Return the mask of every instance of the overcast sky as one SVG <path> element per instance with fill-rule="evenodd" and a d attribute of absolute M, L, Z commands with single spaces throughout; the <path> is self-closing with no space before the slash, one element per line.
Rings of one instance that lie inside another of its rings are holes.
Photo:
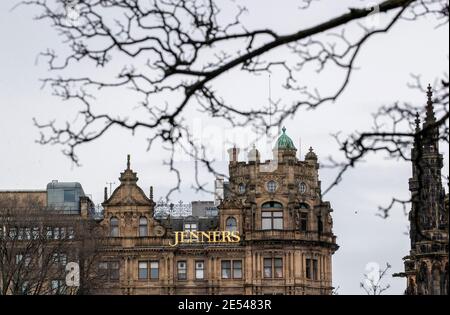
<path fill-rule="evenodd" d="M 0 189 L 45 189 L 46 184 L 52 180 L 80 182 L 96 203 L 101 203 L 105 184 L 113 181 L 117 187 L 119 173 L 126 167 L 126 154 L 132 154 L 132 168 L 138 172 L 140 186 L 147 192 L 150 185 L 154 185 L 157 198 L 164 196 L 173 185 L 175 179 L 162 164 L 165 153 L 156 147 L 150 152 L 146 151 L 145 133 L 138 132 L 134 137 L 120 130 L 115 130 L 96 142 L 82 147 L 79 152 L 82 166 L 77 168 L 61 152 L 61 147 L 35 144 L 40 134 L 31 121 L 34 117 L 41 121 L 73 119 L 74 106 L 70 108 L 52 95 L 50 90 L 42 89 L 38 79 L 49 76 L 46 63 L 37 58 L 38 53 L 50 47 L 57 49 L 61 41 L 47 23 L 32 21 L 35 12 L 28 7 L 9 11 L 17 1 L 1 0 L 0 5 L 0 143 L 2 162 L 0 166 Z M 329 133 L 339 131 L 348 132 L 367 129 L 372 122 L 370 115 L 379 106 L 399 99 L 425 105 L 425 96 L 406 87 L 412 73 L 421 73 L 425 82 L 432 82 L 448 70 L 448 25 L 435 30 L 436 21 L 422 20 L 416 23 L 402 21 L 388 34 L 373 38 L 363 49 L 357 60 L 358 70 L 352 78 L 350 86 L 336 103 L 323 106 L 314 111 L 300 112 L 292 119 L 286 122 L 287 132 L 299 147 L 302 159 L 309 146 L 313 146 L 320 159 L 336 153 L 337 147 Z M 359 285 L 367 265 L 373 262 L 383 265 L 388 262 L 393 266 L 392 272 L 403 271 L 402 258 L 408 254 L 407 218 L 401 209 L 396 209 L 388 219 L 384 220 L 376 216 L 378 206 L 388 204 L 393 196 L 408 198 L 409 163 L 386 160 L 380 156 L 370 158 L 356 169 L 349 172 L 339 186 L 326 195 L 334 210 L 334 229 L 340 248 L 333 258 L 333 281 L 340 294 L 364 294 Z M 247 0 L 243 2 L 251 9 L 246 18 L 248 25 L 273 27 L 283 33 L 291 32 L 304 25 L 310 25 L 345 11 L 349 3 L 360 5 L 370 1 L 324 1 L 307 14 L 300 14 L 296 8 L 298 1 L 286 0 L 280 8 L 280 1 L 265 1 Z M 266 101 L 268 93 L 268 77 L 252 78 L 233 71 L 215 84 L 224 96 L 250 104 Z M 210 195 L 196 194 L 192 189 L 192 161 L 180 161 L 177 165 L 183 172 L 182 190 L 174 196 L 175 200 L 211 199 Z M 193 114 L 187 118 L 194 127 L 200 125 L 204 138 L 213 135 L 215 139 L 234 132 L 229 127 Z M 275 75 L 271 78 L 273 99 L 287 98 L 281 87 L 283 77 Z M 401 294 L 405 289 L 404 279 L 386 279 L 393 286 L 386 293 Z M 231 141 L 214 141 L 218 157 L 224 157 Z M 324 187 L 333 179 L 333 171 L 323 169 L 319 174 Z M 111 105 L 119 106 L 125 99 L 120 95 L 110 96 Z M 226 171 L 226 159 L 222 158 L 216 163 L 219 169 Z M 444 174 L 448 174 L 448 151 L 445 151 L 445 165 Z M 336 77 L 330 76 L 323 79 L 331 85 L 336 82 Z M 77 69 L 89 75 L 91 68 Z M 263 147 L 263 159 L 271 158 Z M 213 183 L 212 176 L 205 176 L 203 180 Z"/>

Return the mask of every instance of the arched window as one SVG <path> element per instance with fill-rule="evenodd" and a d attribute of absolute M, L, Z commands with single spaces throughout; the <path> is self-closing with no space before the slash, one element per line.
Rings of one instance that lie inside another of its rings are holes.
<path fill-rule="evenodd" d="M 283 209 L 283 205 L 281 203 L 272 201 L 270 202 L 268 202 L 262 205 L 262 209 Z"/>
<path fill-rule="evenodd" d="M 110 236 L 113 237 L 118 237 L 119 235 L 119 221 L 117 217 L 112 217 L 110 220 Z"/>
<path fill-rule="evenodd" d="M 228 217 L 226 221 L 226 231 L 231 231 L 229 232 L 237 231 L 237 220 L 233 217 Z"/>
<path fill-rule="evenodd" d="M 139 220 L 139 235 L 140 237 L 144 237 L 148 236 L 148 222 L 147 218 L 142 216 Z"/>
<path fill-rule="evenodd" d="M 262 218 L 262 222 L 261 226 L 263 230 L 279 230 L 283 229 L 283 207 L 281 203 L 275 202 L 269 202 L 262 205 L 262 210 L 261 214 Z"/>

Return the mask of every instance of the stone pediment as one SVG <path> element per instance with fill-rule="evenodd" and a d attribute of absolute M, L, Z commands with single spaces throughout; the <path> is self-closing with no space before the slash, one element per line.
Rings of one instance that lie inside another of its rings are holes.
<path fill-rule="evenodd" d="M 104 201 L 104 206 L 113 206 L 128 205 L 151 206 L 153 205 L 153 202 L 148 198 L 140 187 L 135 184 L 126 184 L 122 183 L 113 193 L 109 199 L 105 203 Z"/>
<path fill-rule="evenodd" d="M 241 209 L 245 206 L 243 204 L 240 200 L 227 198 L 222 201 L 218 208 L 221 209 Z"/>
<path fill-rule="evenodd" d="M 119 179 L 121 183 L 118 188 L 115 189 L 110 198 L 106 200 L 103 204 L 103 206 L 120 206 L 125 205 L 127 206 L 131 205 L 142 206 L 153 206 L 154 204 L 152 200 L 146 196 L 142 189 L 137 185 L 138 178 L 136 173 L 131 170 L 130 165 L 130 156 L 128 155 L 127 165 L 127 169 L 122 173 Z"/>

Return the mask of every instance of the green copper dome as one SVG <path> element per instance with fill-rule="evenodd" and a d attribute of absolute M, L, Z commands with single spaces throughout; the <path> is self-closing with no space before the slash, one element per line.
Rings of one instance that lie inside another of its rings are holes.
<path fill-rule="evenodd" d="M 275 149 L 282 150 L 296 150 L 296 148 L 292 140 L 289 136 L 286 135 L 286 129 L 284 126 L 282 130 L 283 132 L 283 133 L 279 138 L 275 147 Z"/>

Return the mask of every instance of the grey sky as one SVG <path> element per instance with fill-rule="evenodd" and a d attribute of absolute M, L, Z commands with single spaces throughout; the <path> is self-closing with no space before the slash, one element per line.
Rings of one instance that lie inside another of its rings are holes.
<path fill-rule="evenodd" d="M 53 179 L 64 181 L 79 181 L 97 204 L 102 201 L 103 189 L 108 181 L 118 183 L 118 175 L 125 167 L 127 153 L 132 154 L 132 168 L 139 173 L 139 183 L 145 191 L 154 184 L 156 197 L 163 197 L 174 183 L 174 178 L 160 162 L 167 154 L 156 147 L 150 152 L 146 151 L 145 132 L 137 132 L 135 137 L 120 130 L 115 130 L 96 142 L 82 147 L 79 152 L 82 167 L 75 167 L 61 152 L 61 147 L 39 145 L 34 142 L 40 134 L 32 123 L 33 116 L 43 122 L 54 118 L 62 120 L 73 119 L 76 105 L 63 103 L 47 89 L 41 90 L 39 79 L 50 75 L 44 61 L 37 59 L 37 54 L 49 47 L 57 49 L 60 45 L 60 39 L 47 23 L 33 21 L 34 12 L 28 7 L 9 11 L 17 1 L 3 0 L 0 4 L 0 144 L 2 160 L 0 167 L 0 189 L 44 189 L 46 184 Z M 397 100 L 412 101 L 418 104 L 425 104 L 425 96 L 408 88 L 406 84 L 410 79 L 410 73 L 421 73 L 425 82 L 431 82 L 448 70 L 448 25 L 435 30 L 435 21 L 422 20 L 416 23 L 402 21 L 388 34 L 373 38 L 364 48 L 356 62 L 360 68 L 352 77 L 350 86 L 336 104 L 327 104 L 314 111 L 300 112 L 286 124 L 289 134 L 297 144 L 301 141 L 302 159 L 309 146 L 313 146 L 320 159 L 336 152 L 337 146 L 328 134 L 337 131 L 349 132 L 367 129 L 371 123 L 371 114 L 379 106 Z M 407 197 L 410 167 L 407 163 L 384 160 L 381 155 L 369 159 L 355 170 L 349 172 L 342 183 L 326 196 L 334 208 L 334 231 L 341 247 L 334 257 L 334 285 L 340 287 L 339 294 L 364 294 L 358 286 L 369 262 L 392 263 L 393 272 L 403 271 L 402 258 L 408 253 L 407 220 L 401 209 L 394 211 L 389 219 L 383 220 L 375 216 L 378 205 L 388 205 L 392 196 Z M 284 33 L 318 22 L 344 11 L 349 3 L 360 5 L 370 1 L 322 1 L 311 14 L 301 14 L 295 9 L 299 1 L 289 0 L 280 5 L 280 1 L 245 0 L 251 12 L 245 17 L 248 24 L 273 27 Z M 268 86 L 267 77 L 252 78 L 240 73 L 232 72 L 216 83 L 222 94 L 232 99 L 251 104 L 267 102 Z M 181 161 L 177 164 L 183 171 L 183 189 L 173 197 L 187 201 L 212 197 L 196 193 L 190 189 L 192 182 L 192 161 Z M 207 138 L 218 127 L 222 134 L 230 131 L 221 123 L 216 124 L 192 114 L 192 123 L 200 121 L 204 128 L 202 135 Z M 281 86 L 283 77 L 275 73 L 272 78 L 273 99 L 295 97 L 283 93 Z M 403 280 L 389 278 L 392 288 L 386 293 L 401 294 L 405 288 Z M 320 173 L 324 188 L 329 184 L 334 172 L 323 169 Z M 127 99 L 121 95 L 110 95 L 105 100 L 116 106 Z M 336 77 L 332 74 L 319 79 L 332 87 Z M 448 149 L 446 149 L 444 174 L 448 174 Z M 217 156 L 225 156 L 226 147 L 221 145 Z M 226 170 L 226 160 L 218 163 L 219 169 Z M 89 68 L 83 67 L 76 72 L 90 72 Z M 212 184 L 213 178 L 206 176 L 204 180 Z M 263 159 L 272 158 L 267 155 L 263 149 Z"/>

